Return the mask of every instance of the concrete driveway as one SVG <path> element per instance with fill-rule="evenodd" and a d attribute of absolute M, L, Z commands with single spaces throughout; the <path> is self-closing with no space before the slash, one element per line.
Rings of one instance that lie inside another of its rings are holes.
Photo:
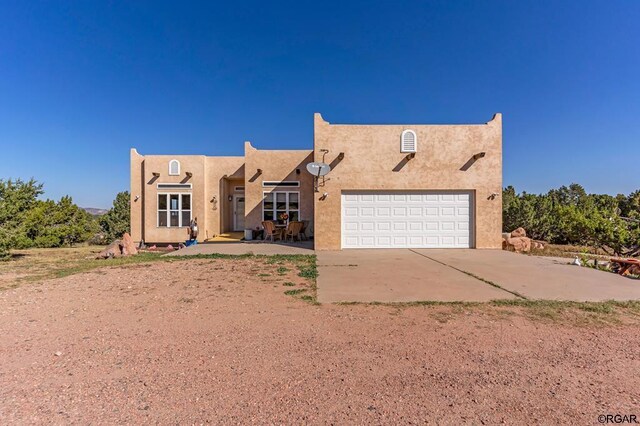
<path fill-rule="evenodd" d="M 286 243 L 278 242 L 274 243 L 261 241 L 252 241 L 250 242 L 228 242 L 202 243 L 168 253 L 166 256 L 180 256 L 216 254 L 239 255 L 249 254 L 260 255 L 295 255 L 299 254 L 306 255 L 314 255 L 313 242 L 309 241 L 290 243 Z"/>
<path fill-rule="evenodd" d="M 582 301 L 625 300 L 640 300 L 640 281 L 622 277 L 615 274 L 569 265 L 564 261 L 517 254 L 499 250 L 411 249 L 377 250 L 352 250 L 317 252 L 319 273 L 318 282 L 318 300 L 325 303 L 336 302 L 366 302 L 457 301 L 480 302 L 498 299 L 512 299 L 517 298 Z"/>

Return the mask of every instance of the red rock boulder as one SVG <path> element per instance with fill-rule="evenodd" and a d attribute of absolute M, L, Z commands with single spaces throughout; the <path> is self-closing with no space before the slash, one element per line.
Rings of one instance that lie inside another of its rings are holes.
<path fill-rule="evenodd" d="M 512 231 L 510 236 L 513 238 L 526 237 L 526 231 L 524 228 L 520 227 Z"/>
<path fill-rule="evenodd" d="M 511 237 L 503 240 L 503 249 L 506 250 L 515 252 L 520 253 L 525 253 L 531 251 L 531 239 L 524 237 Z"/>
<path fill-rule="evenodd" d="M 121 257 L 122 255 L 122 242 L 119 240 L 115 240 L 108 246 L 97 255 L 95 259 L 107 259 Z"/>
<path fill-rule="evenodd" d="M 124 233 L 124 234 L 121 241 L 122 249 L 122 255 L 125 256 L 131 255 L 135 255 L 139 252 L 138 251 L 132 238 L 129 233 Z"/>

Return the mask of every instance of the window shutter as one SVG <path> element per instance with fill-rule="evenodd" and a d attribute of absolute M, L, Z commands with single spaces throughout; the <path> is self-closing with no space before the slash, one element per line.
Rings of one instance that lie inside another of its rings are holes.
<path fill-rule="evenodd" d="M 403 130 L 401 137 L 401 153 L 413 153 L 417 152 L 417 140 L 416 133 L 411 130 Z"/>

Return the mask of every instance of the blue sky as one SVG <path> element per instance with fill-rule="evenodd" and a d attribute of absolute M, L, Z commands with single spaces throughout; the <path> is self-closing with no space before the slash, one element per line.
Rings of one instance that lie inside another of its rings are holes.
<path fill-rule="evenodd" d="M 141 154 L 174 154 L 242 155 L 243 140 L 250 140 L 259 148 L 312 148 L 313 112 L 321 112 L 327 121 L 338 123 L 483 123 L 496 112 L 504 113 L 504 184 L 535 193 L 575 181 L 591 192 L 628 193 L 639 188 L 638 151 L 640 144 L 640 1 L 376 1 L 110 2 L 50 2 L 0 1 L 0 178 L 34 178 L 45 183 L 46 197 L 57 198 L 68 193 L 81 206 L 108 207 L 117 192 L 129 189 L 129 147 L 136 147 Z"/>

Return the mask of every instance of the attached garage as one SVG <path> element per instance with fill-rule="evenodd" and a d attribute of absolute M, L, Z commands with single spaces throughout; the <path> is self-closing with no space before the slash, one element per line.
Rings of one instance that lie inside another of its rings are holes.
<path fill-rule="evenodd" d="M 341 196 L 342 214 L 342 248 L 470 248 L 474 246 L 473 229 L 473 221 L 474 202 L 473 191 L 343 191 Z"/>

